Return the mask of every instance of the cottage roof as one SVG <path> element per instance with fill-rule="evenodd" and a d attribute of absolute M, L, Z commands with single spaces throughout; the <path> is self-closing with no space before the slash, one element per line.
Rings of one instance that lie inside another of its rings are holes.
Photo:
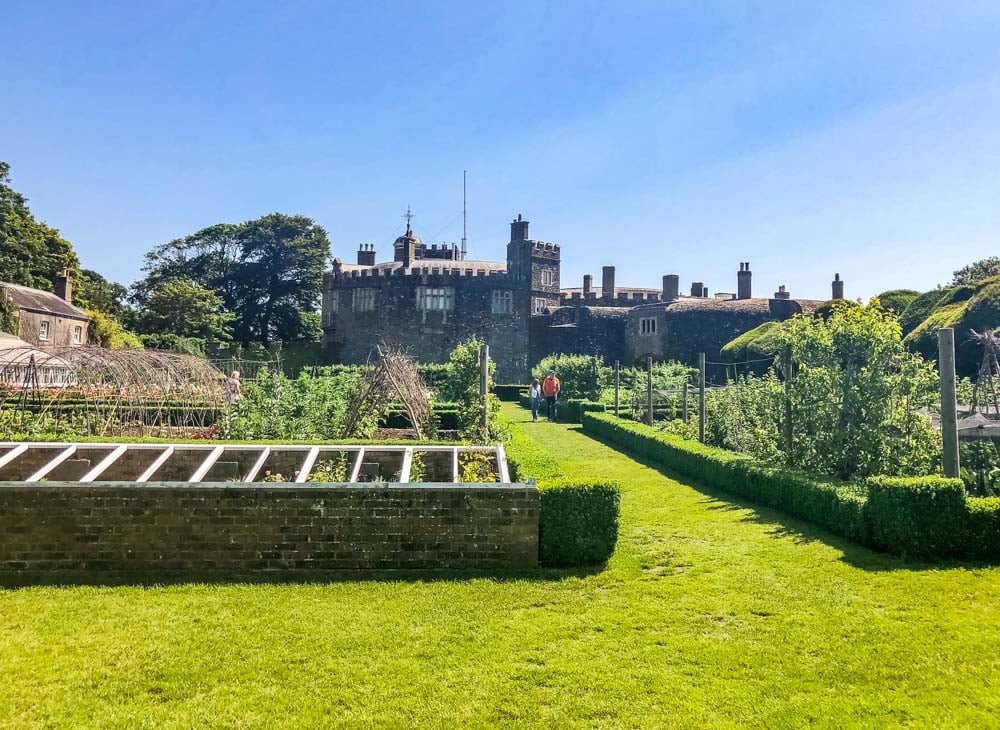
<path fill-rule="evenodd" d="M 62 299 L 54 293 L 10 283 L 0 282 L 0 287 L 5 290 L 12 301 L 18 308 L 43 313 L 64 317 L 83 320 L 89 319 L 84 311 Z"/>

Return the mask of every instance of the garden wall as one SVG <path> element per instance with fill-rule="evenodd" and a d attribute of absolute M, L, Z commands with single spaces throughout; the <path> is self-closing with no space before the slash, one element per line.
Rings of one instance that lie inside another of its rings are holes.
<path fill-rule="evenodd" d="M 283 486 L 228 484 L 79 484 L 51 482 L 42 484 L 0 483 L 0 574 L 30 574 L 54 571 L 111 571 L 135 574 L 433 568 L 520 569 L 538 566 L 539 492 L 533 485 L 444 485 L 370 486 L 330 484 Z"/>

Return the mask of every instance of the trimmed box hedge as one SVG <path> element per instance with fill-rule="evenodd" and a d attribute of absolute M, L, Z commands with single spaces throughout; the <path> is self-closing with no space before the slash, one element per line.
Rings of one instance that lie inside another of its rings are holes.
<path fill-rule="evenodd" d="M 566 423 L 581 423 L 583 413 L 592 412 L 604 412 L 608 409 L 602 402 L 575 399 L 559 400 L 557 404 L 558 412 L 558 421 Z M 523 393 L 516 399 L 523 408 L 530 410 L 531 406 L 529 397 L 527 393 Z M 540 414 L 544 414 L 546 405 L 543 397 L 540 407 Z"/>
<path fill-rule="evenodd" d="M 493 392 L 500 401 L 509 402 L 518 402 L 519 398 L 522 393 L 526 394 L 531 385 L 526 384 L 495 384 L 493 387 Z"/>
<path fill-rule="evenodd" d="M 620 489 L 617 484 L 591 481 L 564 477 L 559 463 L 552 455 L 529 436 L 519 424 L 504 422 L 510 435 L 505 448 L 512 480 L 523 482 L 535 479 L 541 492 L 540 509 L 539 560 L 542 565 L 552 567 L 603 564 L 613 555 L 617 541 L 620 509 Z"/>
<path fill-rule="evenodd" d="M 967 498 L 961 481 L 939 477 L 872 477 L 863 485 L 848 484 L 786 468 L 762 463 L 750 457 L 661 433 L 651 427 L 602 413 L 587 413 L 582 417 L 585 431 L 672 469 L 685 476 L 801 518 L 864 545 L 902 555 L 925 558 L 961 557 L 994 560 L 1000 558 L 1000 498 Z"/>

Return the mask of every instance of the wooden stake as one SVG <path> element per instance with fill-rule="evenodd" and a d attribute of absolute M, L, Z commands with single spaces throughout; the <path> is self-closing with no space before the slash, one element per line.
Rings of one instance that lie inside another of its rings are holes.
<path fill-rule="evenodd" d="M 941 421 L 943 452 L 942 457 L 943 470 L 946 477 L 958 478 L 960 474 L 960 464 L 957 422 L 956 377 L 954 330 L 950 328 L 943 328 L 938 330 L 939 350 L 939 365 L 941 396 Z"/>
<path fill-rule="evenodd" d="M 699 353 L 699 441 L 704 444 L 705 438 L 705 402 L 706 380 L 706 360 L 705 353 Z"/>

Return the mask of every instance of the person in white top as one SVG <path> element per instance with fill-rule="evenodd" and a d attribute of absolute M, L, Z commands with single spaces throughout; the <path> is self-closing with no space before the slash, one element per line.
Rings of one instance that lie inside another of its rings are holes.
<path fill-rule="evenodd" d="M 537 421 L 538 412 L 540 405 L 542 394 L 541 386 L 538 379 L 534 379 L 531 384 L 529 394 L 533 422 Z"/>
<path fill-rule="evenodd" d="M 241 398 L 241 388 L 240 373 L 234 370 L 231 375 L 226 381 L 225 385 L 224 398 L 227 404 L 232 405 L 236 403 Z"/>

